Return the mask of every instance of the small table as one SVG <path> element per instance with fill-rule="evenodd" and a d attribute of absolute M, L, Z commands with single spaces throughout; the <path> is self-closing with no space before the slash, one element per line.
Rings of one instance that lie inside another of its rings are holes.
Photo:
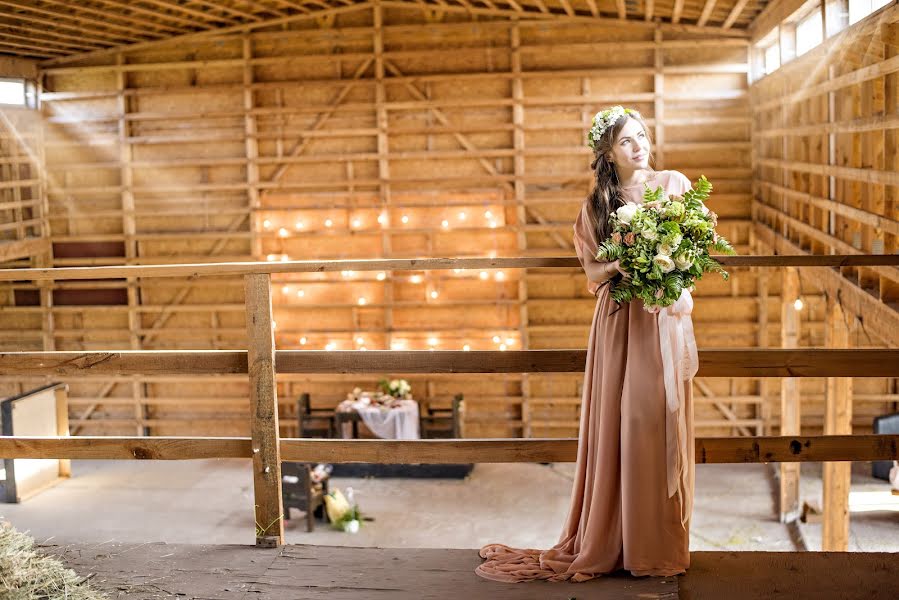
<path fill-rule="evenodd" d="M 404 399 L 398 401 L 396 406 L 390 407 L 375 405 L 362 401 L 344 400 L 337 407 L 335 411 L 335 422 L 338 436 L 343 439 L 348 439 L 347 428 L 352 427 L 351 438 L 358 438 L 358 424 L 361 420 L 377 437 L 384 439 L 420 439 L 418 402 L 410 399 Z"/>

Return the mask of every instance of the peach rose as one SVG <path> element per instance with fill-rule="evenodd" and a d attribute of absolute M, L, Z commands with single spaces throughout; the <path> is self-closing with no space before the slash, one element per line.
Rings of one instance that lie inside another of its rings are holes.
<path fill-rule="evenodd" d="M 628 232 L 624 237 L 623 241 L 626 246 L 631 246 L 634 244 L 636 236 L 634 232 Z"/>
<path fill-rule="evenodd" d="M 617 244 L 620 244 L 622 240 L 622 236 L 621 236 L 620 232 L 614 232 L 611 237 L 612 241 Z"/>

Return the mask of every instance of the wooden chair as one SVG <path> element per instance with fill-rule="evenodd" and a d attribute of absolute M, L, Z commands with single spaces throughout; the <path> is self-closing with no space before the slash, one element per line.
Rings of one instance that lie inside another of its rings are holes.
<path fill-rule="evenodd" d="M 462 430 L 462 419 L 464 407 L 463 400 L 463 394 L 459 393 L 454 396 L 451 407 L 445 408 L 439 408 L 431 406 L 431 399 L 424 399 L 419 401 L 420 437 L 424 439 L 431 438 L 460 438 Z"/>
<path fill-rule="evenodd" d="M 311 474 L 313 466 L 309 463 L 289 462 L 282 462 L 282 498 L 284 514 L 284 520 L 290 520 L 290 507 L 305 511 L 307 532 L 313 531 L 315 518 L 326 519 L 324 504 L 324 497 L 329 491 L 327 478 L 317 483 L 312 480 Z"/>
<path fill-rule="evenodd" d="M 309 437 L 330 438 L 335 437 L 334 409 L 317 408 L 315 409 L 311 408 L 310 394 L 305 392 L 300 394 L 297 405 L 298 431 L 300 437 Z"/>

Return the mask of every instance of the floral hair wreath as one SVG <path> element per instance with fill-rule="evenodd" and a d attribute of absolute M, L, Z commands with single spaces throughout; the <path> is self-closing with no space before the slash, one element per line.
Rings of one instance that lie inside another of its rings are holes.
<path fill-rule="evenodd" d="M 631 115 L 642 118 L 639 112 L 633 109 L 621 107 L 620 105 L 616 105 L 596 113 L 593 117 L 591 127 L 588 133 L 587 140 L 589 148 L 596 150 L 596 145 L 605 131 L 622 117 L 626 115 Z"/>

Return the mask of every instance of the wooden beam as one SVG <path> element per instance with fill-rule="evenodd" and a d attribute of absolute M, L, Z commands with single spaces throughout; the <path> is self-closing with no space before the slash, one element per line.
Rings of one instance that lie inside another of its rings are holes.
<path fill-rule="evenodd" d="M 275 368 L 278 373 L 379 373 L 387 370 L 402 373 L 511 373 L 544 372 L 563 373 L 584 371 L 587 350 L 455 351 L 443 350 L 425 351 L 371 350 L 363 351 L 280 350 L 275 352 Z M 152 351 L 62 352 L 0 352 L 0 376 L 15 375 L 93 376 L 191 374 L 199 375 L 247 373 L 247 352 L 232 350 L 210 350 L 176 351 Z M 899 349 L 818 349 L 699 349 L 699 377 L 899 377 Z"/>
<path fill-rule="evenodd" d="M 849 497 L 851 474 L 851 463 L 843 462 L 836 463 L 827 461 L 823 466 L 823 510 L 822 551 L 848 552 L 849 526 Z M 824 435 L 852 435 L 852 393 L 853 383 L 851 378 L 828 377 L 826 382 Z M 847 317 L 843 311 L 838 298 L 828 295 L 826 313 L 826 333 L 825 340 L 828 348 L 849 348 Z"/>
<path fill-rule="evenodd" d="M 795 268 L 789 267 L 782 271 L 781 288 L 781 346 L 785 349 L 794 349 L 799 346 L 800 330 L 800 312 L 794 306 L 794 301 L 800 297 L 800 285 L 798 273 Z M 784 523 L 793 521 L 799 516 L 800 510 L 799 499 L 800 467 L 799 463 L 780 463 L 779 468 L 780 499 L 779 506 L 780 521 Z M 781 421 L 780 432 L 781 436 L 798 436 L 800 432 L 800 396 L 799 381 L 793 377 L 781 379 Z"/>
<path fill-rule="evenodd" d="M 249 380 L 249 389 L 256 530 L 256 545 L 266 547 L 279 546 L 284 543 L 283 510 L 277 396 L 275 381 L 275 350 L 271 295 L 271 277 L 266 274 L 253 274 L 245 276 L 246 290 L 248 351 L 247 356 Z"/>
<path fill-rule="evenodd" d="M 577 438 L 530 439 L 398 440 L 354 440 L 281 438 L 280 443 L 281 460 L 307 462 L 420 463 L 424 464 L 516 462 L 572 462 L 576 460 Z M 49 458 L 139 460 L 186 460 L 220 458 L 252 458 L 251 439 L 244 437 L 149 437 L 0 437 L 0 456 L 8 458 Z M 706 464 L 744 464 L 794 461 L 798 462 L 899 460 L 899 435 L 838 435 L 832 436 L 776 437 L 696 438 L 696 462 Z"/>
<path fill-rule="evenodd" d="M 49 239 L 45 238 L 26 238 L 22 240 L 0 243 L 0 262 L 5 262 L 14 260 L 20 258 L 29 258 L 36 255 L 43 254 L 49 251 Z"/>

